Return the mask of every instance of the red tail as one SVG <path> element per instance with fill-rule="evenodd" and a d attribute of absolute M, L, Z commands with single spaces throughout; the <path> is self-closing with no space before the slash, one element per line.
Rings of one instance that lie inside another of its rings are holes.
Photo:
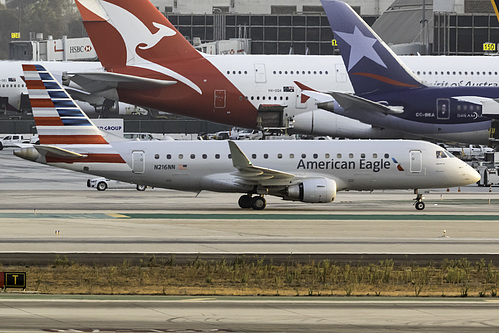
<path fill-rule="evenodd" d="M 163 63 L 181 59 L 189 59 L 202 57 L 192 46 L 158 10 L 149 0 L 75 0 L 83 19 L 83 23 L 103 66 L 108 70 L 129 65 L 136 65 L 146 62 Z"/>

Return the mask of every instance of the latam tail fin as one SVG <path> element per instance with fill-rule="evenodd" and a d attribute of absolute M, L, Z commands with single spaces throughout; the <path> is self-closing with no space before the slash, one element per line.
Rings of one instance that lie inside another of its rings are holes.
<path fill-rule="evenodd" d="M 109 141 L 104 138 L 103 134 L 90 120 L 69 95 L 46 69 L 40 65 L 23 65 L 23 69 L 32 109 L 35 122 L 39 136 L 40 144 L 45 145 L 77 145 L 88 144 L 107 145 Z"/>
<path fill-rule="evenodd" d="M 109 71 L 115 68 L 130 66 L 136 66 L 144 62 L 163 62 L 169 60 L 189 59 L 202 57 L 198 51 L 181 35 L 158 9 L 148 0 L 75 0 L 82 17 L 84 25 L 100 60 L 104 68 Z"/>
<path fill-rule="evenodd" d="M 350 6 L 341 1 L 329 0 L 321 0 L 337 42 L 355 92 L 359 96 L 375 93 L 390 92 L 403 89 L 424 87 L 423 83 L 408 69 L 379 37 L 360 17 Z"/>

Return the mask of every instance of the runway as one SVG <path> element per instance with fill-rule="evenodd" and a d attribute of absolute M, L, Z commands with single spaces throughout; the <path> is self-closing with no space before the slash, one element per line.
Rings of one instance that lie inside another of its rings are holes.
<path fill-rule="evenodd" d="M 427 255 L 431 260 L 431 255 L 484 256 L 496 260 L 499 254 L 499 188 L 488 189 L 472 186 L 461 189 L 445 189 L 429 191 L 425 195 L 426 209 L 421 212 L 415 210 L 412 204 L 414 194 L 409 191 L 339 192 L 335 202 L 328 204 L 309 204 L 285 201 L 268 196 L 268 207 L 265 211 L 242 210 L 237 205 L 238 194 L 224 194 L 208 192 L 194 193 L 155 189 L 140 192 L 135 190 L 109 190 L 101 192 L 85 187 L 88 176 L 50 167 L 37 165 L 11 155 L 13 150 L 0 151 L 1 183 L 2 197 L 0 201 L 0 253 L 7 254 L 38 253 L 107 254 L 215 254 L 336 255 Z"/>
<path fill-rule="evenodd" d="M 27 297 L 12 297 L 0 299 L 0 331 L 47 332 L 256 332 L 404 332 L 413 330 L 429 332 L 468 332 L 472 331 L 495 332 L 499 326 L 498 303 L 493 301 L 452 299 L 431 299 L 417 300 L 374 298 L 270 298 L 266 299 L 246 297 L 232 298 L 210 297 L 128 297 L 124 296 L 84 297 L 80 296 L 60 297 L 29 296 Z"/>
<path fill-rule="evenodd" d="M 209 259 L 242 255 L 260 255 L 273 260 L 288 260 L 331 259 L 340 262 L 378 262 L 383 258 L 392 258 L 396 261 L 424 264 L 448 258 L 489 259 L 499 264 L 499 188 L 480 188 L 476 186 L 429 191 L 425 195 L 426 209 L 418 213 L 411 204 L 414 194 L 410 191 L 339 192 L 335 202 L 323 205 L 286 202 L 269 196 L 267 209 L 261 212 L 242 210 L 237 205 L 238 194 L 192 193 L 156 189 L 139 192 L 135 190 L 109 190 L 100 192 L 85 187 L 88 176 L 26 162 L 12 155 L 12 150 L 0 151 L 0 231 L 0 262 L 6 267 L 10 264 L 50 264 L 59 253 L 80 262 L 122 262 L 124 257 L 138 260 L 155 255 L 166 258 L 174 254 L 177 262 L 198 257 Z M 185 298 L 108 296 L 104 297 L 19 295 L 0 293 L 0 332 L 322 332 L 387 332 L 415 330 L 442 332 L 497 331 L 499 324 L 497 298 L 474 299 L 420 298 L 397 299 L 380 297 L 362 298 L 306 298 L 241 298 L 189 297 Z"/>

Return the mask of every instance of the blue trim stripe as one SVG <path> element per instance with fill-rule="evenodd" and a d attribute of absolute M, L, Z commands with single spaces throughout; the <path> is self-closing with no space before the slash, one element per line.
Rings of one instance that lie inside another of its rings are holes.
<path fill-rule="evenodd" d="M 51 98 L 68 98 L 68 96 L 64 91 L 60 90 L 58 91 L 48 91 L 49 94 Z"/>
<path fill-rule="evenodd" d="M 91 124 L 87 119 L 83 118 L 61 118 L 62 121 L 65 126 L 91 126 Z"/>
<path fill-rule="evenodd" d="M 43 83 L 46 89 L 56 90 L 60 90 L 60 87 L 58 83 L 54 81 L 43 81 Z"/>
<path fill-rule="evenodd" d="M 76 106 L 71 100 L 67 99 L 68 100 L 52 100 L 53 103 L 55 107 L 70 107 L 75 108 Z"/>
<path fill-rule="evenodd" d="M 83 113 L 78 109 L 57 109 L 57 111 L 60 117 L 84 117 Z"/>

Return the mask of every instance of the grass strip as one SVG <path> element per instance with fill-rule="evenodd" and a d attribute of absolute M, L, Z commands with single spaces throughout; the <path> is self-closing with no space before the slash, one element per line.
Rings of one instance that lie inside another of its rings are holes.
<path fill-rule="evenodd" d="M 257 260 L 243 256 L 230 261 L 226 260 L 208 261 L 196 259 L 186 264 L 177 264 L 173 255 L 169 260 L 159 261 L 152 257 L 133 266 L 126 259 L 119 265 L 106 266 L 96 265 L 84 265 L 69 261 L 66 257 L 59 257 L 49 266 L 0 266 L 0 271 L 27 271 L 27 290 L 45 294 L 131 295 L 165 295 L 242 296 L 420 296 L 497 297 L 499 282 L 499 268 L 483 259 L 474 263 L 465 258 L 456 260 L 445 260 L 438 265 L 395 265 L 392 259 L 383 260 L 376 264 L 337 264 L 328 260 L 299 263 L 291 261 L 286 263 L 276 264 L 263 258 Z"/>

